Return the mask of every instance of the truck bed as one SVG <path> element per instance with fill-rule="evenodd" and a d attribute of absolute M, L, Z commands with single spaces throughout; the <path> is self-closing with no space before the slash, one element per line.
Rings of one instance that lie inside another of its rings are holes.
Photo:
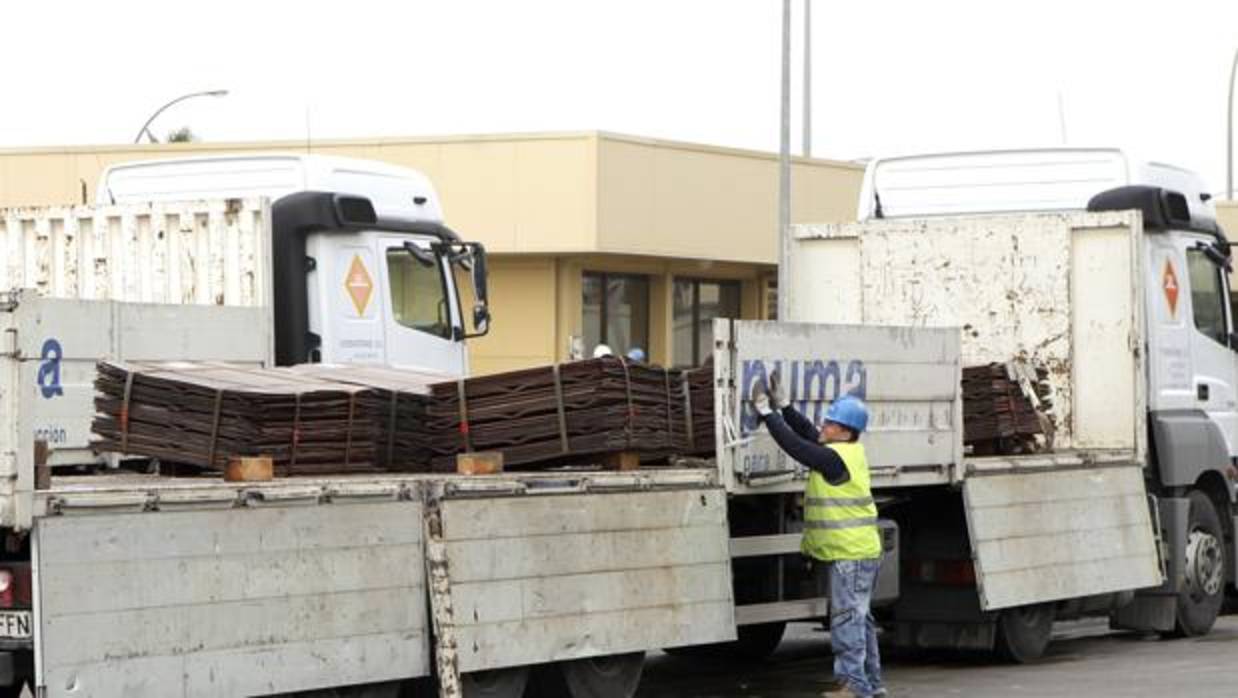
<path fill-rule="evenodd" d="M 58 476 L 35 496 L 40 511 L 33 530 L 38 684 L 49 698 L 81 696 L 140 698 L 267 694 L 430 675 L 469 672 L 735 639 L 726 497 L 713 470 L 668 468 L 625 472 L 582 471 L 476 476 L 417 474 L 283 478 L 259 484 L 117 472 L 93 476 Z"/>
<path fill-rule="evenodd" d="M 229 482 L 214 476 L 179 477 L 122 470 L 107 471 L 88 475 L 53 475 L 50 489 L 35 491 L 36 517 L 74 509 L 96 509 L 112 511 L 139 511 L 187 508 L 224 508 L 268 503 L 313 504 L 342 499 L 408 498 L 420 491 L 465 496 L 471 494 L 574 493 L 710 486 L 718 484 L 715 469 L 697 468 L 646 467 L 636 471 L 604 471 L 591 466 L 539 472 L 516 472 L 485 476 L 429 473 L 404 473 L 285 477 L 263 482 Z"/>

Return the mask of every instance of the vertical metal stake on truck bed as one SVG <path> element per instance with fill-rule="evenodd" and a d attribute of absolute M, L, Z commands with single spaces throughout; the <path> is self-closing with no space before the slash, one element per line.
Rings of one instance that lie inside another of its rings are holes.
<path fill-rule="evenodd" d="M 434 654 L 438 677 L 440 698 L 462 698 L 463 694 L 459 669 L 455 628 L 446 545 L 443 539 L 441 510 L 437 498 L 428 498 L 425 511 L 425 533 L 427 586 L 430 594 L 432 626 L 434 631 Z"/>

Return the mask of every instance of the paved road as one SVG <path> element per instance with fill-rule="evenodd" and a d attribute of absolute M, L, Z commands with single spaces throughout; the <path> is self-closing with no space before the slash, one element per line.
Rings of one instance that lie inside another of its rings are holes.
<path fill-rule="evenodd" d="M 1013 698 L 1095 696 L 1123 697 L 1166 696 L 1173 698 L 1233 698 L 1238 696 L 1238 616 L 1223 617 L 1210 635 L 1199 639 L 1164 640 L 1127 633 L 1111 633 L 1102 622 L 1059 624 L 1047 656 L 1036 665 L 1010 666 L 975 657 L 907 655 L 886 658 L 886 678 L 891 697 L 953 696 Z M 748 666 L 710 664 L 661 654 L 649 658 L 639 698 L 806 698 L 819 695 L 831 682 L 828 636 L 810 625 L 793 625 L 778 652 L 766 663 Z"/>

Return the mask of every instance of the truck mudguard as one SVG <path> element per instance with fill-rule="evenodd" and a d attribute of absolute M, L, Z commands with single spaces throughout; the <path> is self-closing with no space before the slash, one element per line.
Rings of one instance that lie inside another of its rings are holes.
<path fill-rule="evenodd" d="M 1230 460 L 1228 448 L 1219 427 L 1202 410 L 1163 410 L 1150 413 L 1151 434 L 1158 472 L 1161 483 L 1166 486 L 1192 486 L 1204 472 L 1213 471 L 1223 473 Z"/>

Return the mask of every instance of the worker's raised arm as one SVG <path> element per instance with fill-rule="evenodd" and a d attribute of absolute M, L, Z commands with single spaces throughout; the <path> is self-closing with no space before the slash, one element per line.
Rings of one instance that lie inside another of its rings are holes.
<path fill-rule="evenodd" d="M 832 485 L 839 485 L 847 482 L 850 478 L 846 465 L 836 451 L 828 447 L 820 445 L 813 439 L 804 438 L 789 426 L 780 413 L 771 411 L 767 414 L 763 414 L 761 418 L 772 436 L 781 449 L 798 462 L 812 470 L 819 473 Z M 811 429 L 811 423 L 801 415 L 794 413 L 809 424 Z"/>
<path fill-rule="evenodd" d="M 819 430 L 809 419 L 789 404 L 780 406 L 779 412 L 786 423 L 796 434 L 805 439 L 815 442 L 819 441 Z"/>

